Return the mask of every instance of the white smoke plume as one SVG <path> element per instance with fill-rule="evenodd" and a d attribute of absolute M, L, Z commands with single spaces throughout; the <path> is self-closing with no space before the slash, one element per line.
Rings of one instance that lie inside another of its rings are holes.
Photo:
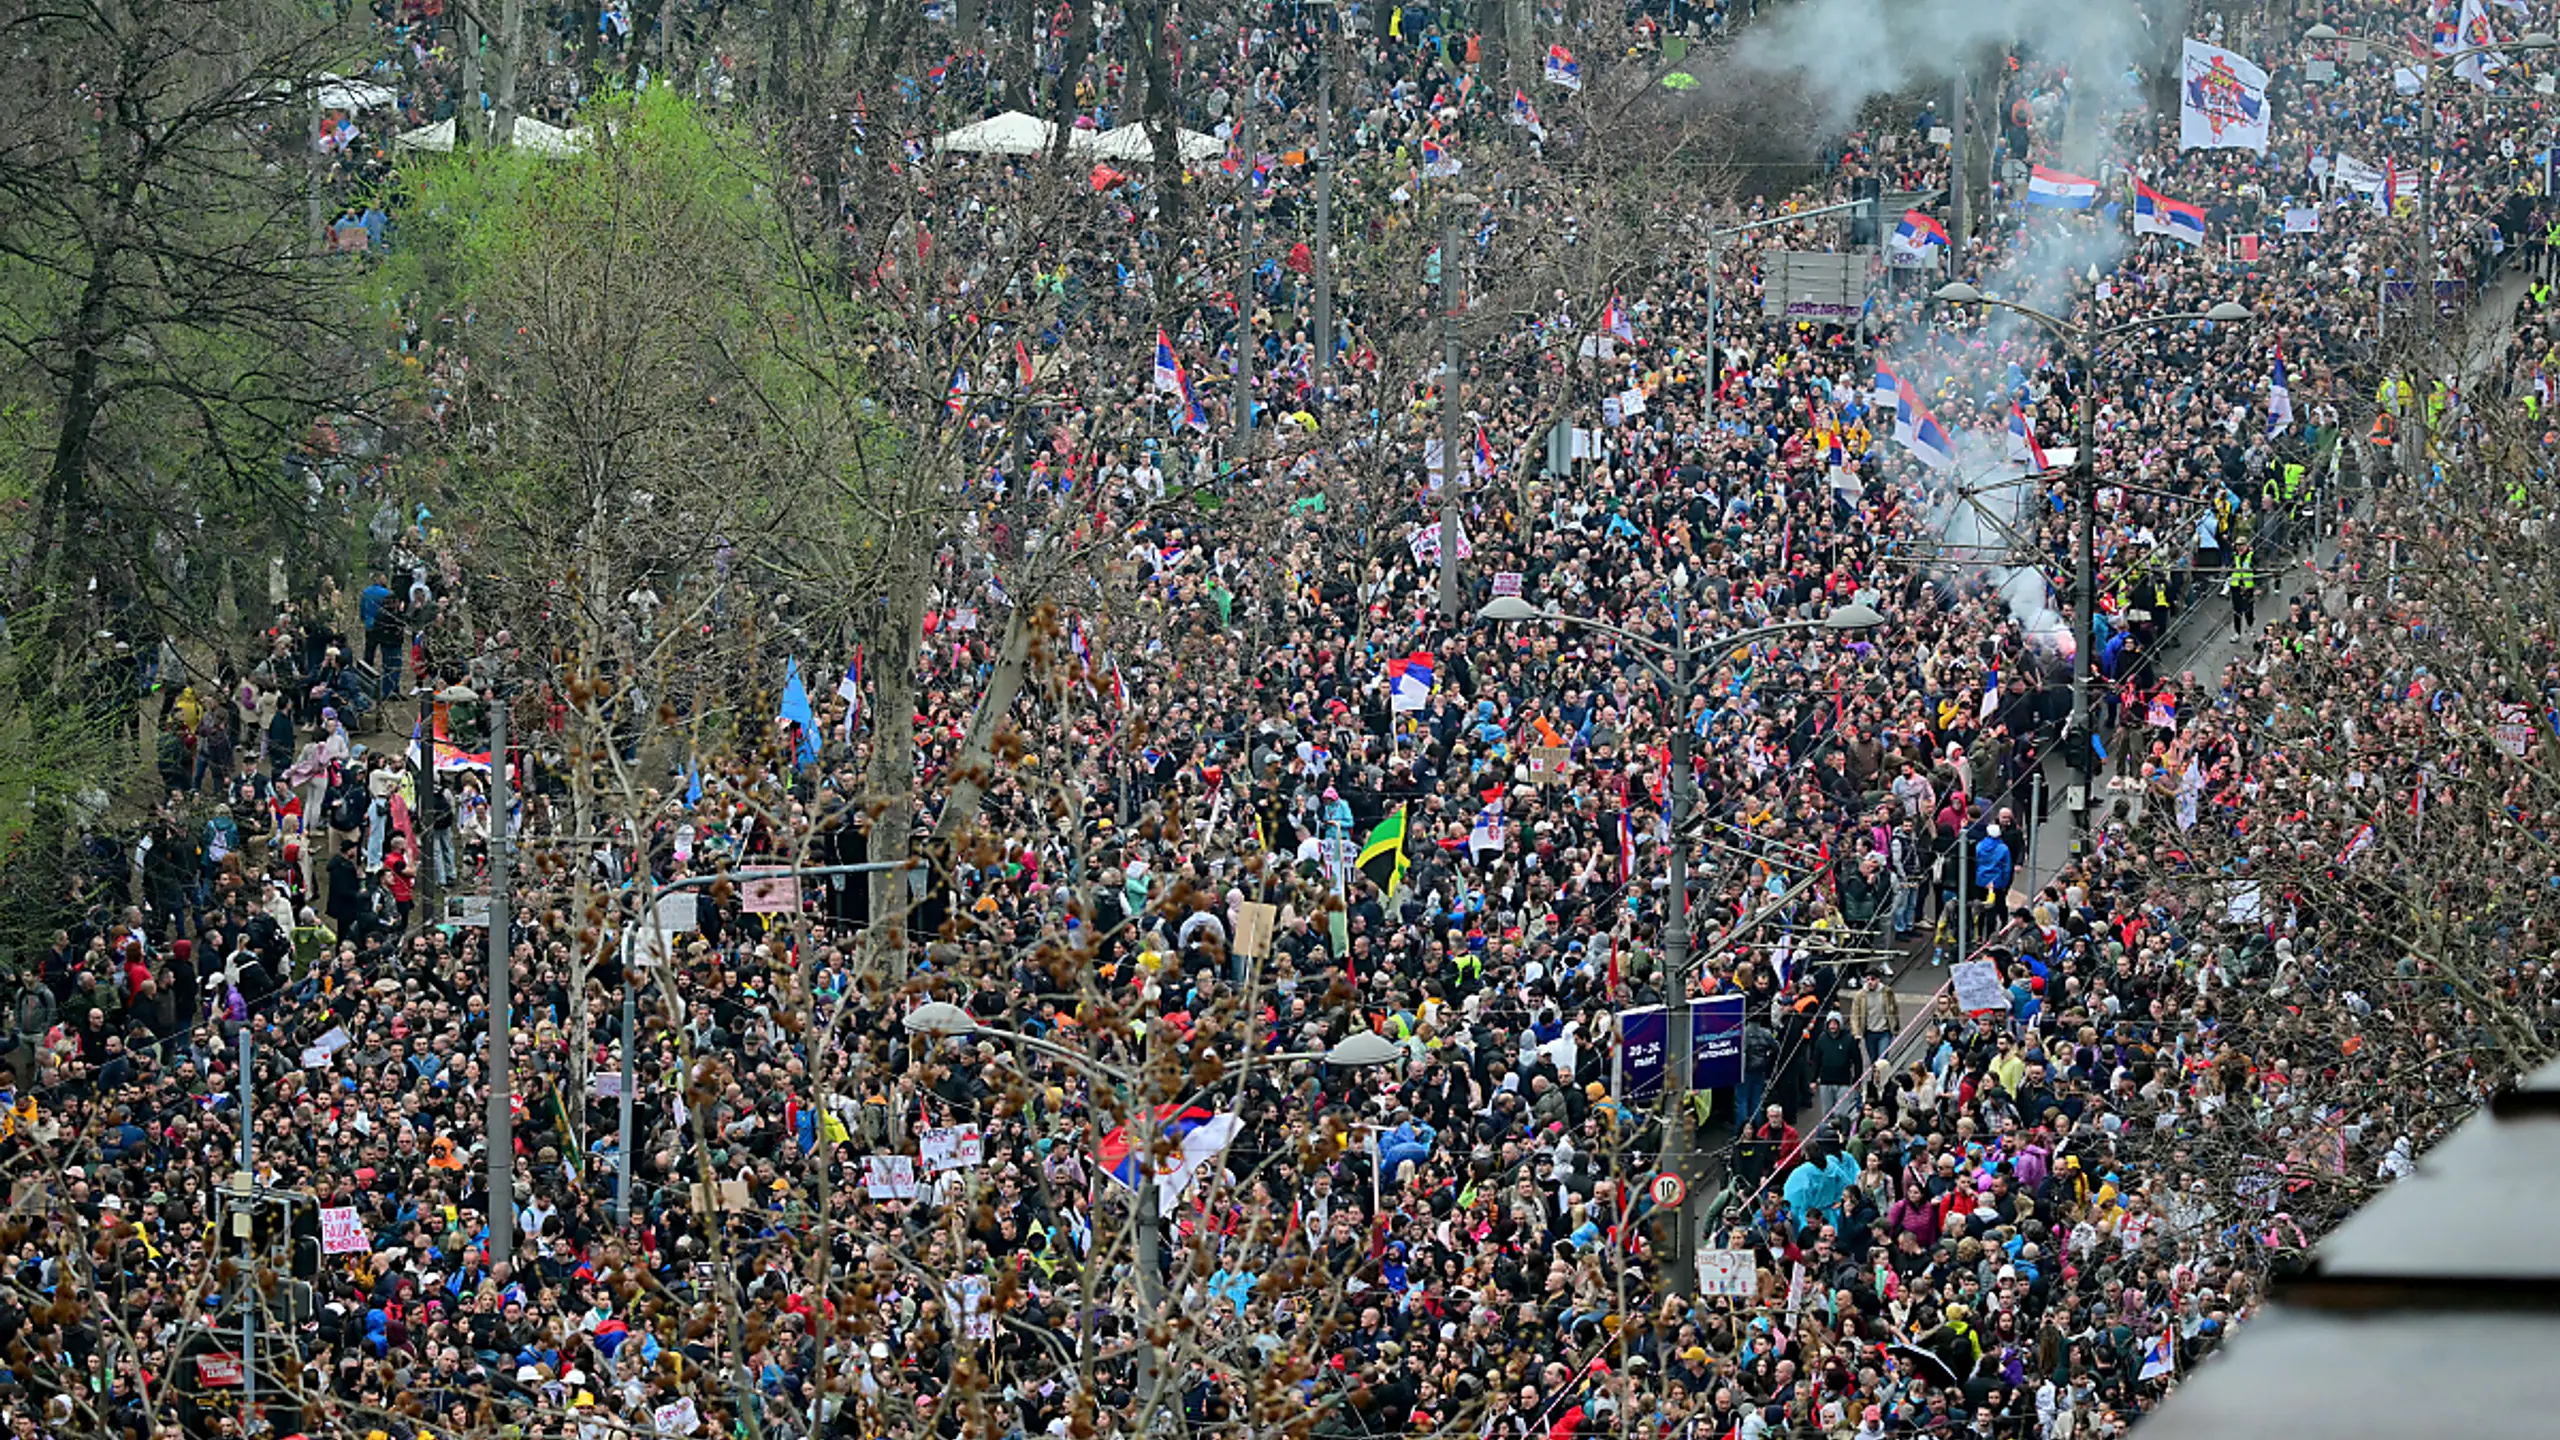
<path fill-rule="evenodd" d="M 1809 0 L 1763 15 L 1738 44 L 1734 62 L 1747 68 L 1796 76 L 1823 103 L 1832 126 L 1845 125 L 1866 100 L 1943 79 L 1988 46 L 2006 48 L 2022 41 L 2035 55 L 2066 64 L 2076 79 L 2105 84 L 2122 75 L 2156 43 L 2134 0 Z"/>

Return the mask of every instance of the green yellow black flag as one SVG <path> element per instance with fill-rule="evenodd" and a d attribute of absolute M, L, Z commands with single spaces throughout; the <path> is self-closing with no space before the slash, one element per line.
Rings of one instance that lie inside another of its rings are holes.
<path fill-rule="evenodd" d="M 1381 822 L 1370 834 L 1357 858 L 1357 867 L 1379 887 L 1384 896 L 1391 899 L 1400 887 L 1409 866 L 1405 846 L 1406 814 L 1403 805 Z"/>

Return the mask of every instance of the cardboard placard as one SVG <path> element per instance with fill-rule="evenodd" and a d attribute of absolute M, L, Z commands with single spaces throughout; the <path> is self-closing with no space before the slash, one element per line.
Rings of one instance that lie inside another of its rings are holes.
<path fill-rule="evenodd" d="M 742 908 L 745 913 L 795 913 L 800 907 L 798 879 L 790 874 L 743 879 L 739 886 Z"/>
<path fill-rule="evenodd" d="M 1277 906 L 1248 900 L 1242 906 L 1238 916 L 1234 948 L 1236 953 L 1247 957 L 1260 958 L 1269 956 L 1276 926 Z"/>
<path fill-rule="evenodd" d="M 1988 961 L 1971 961 L 1954 966 L 1951 973 L 1955 997 L 1959 1010 L 1969 1013 L 1991 1010 L 2007 1010 L 2012 1006 L 2006 988 L 2001 981 L 1997 967 Z"/>
<path fill-rule="evenodd" d="M 1559 746 L 1538 746 L 1531 749 L 1529 761 L 1532 779 L 1540 785 L 1559 783 L 1570 760 L 1570 749 Z"/>

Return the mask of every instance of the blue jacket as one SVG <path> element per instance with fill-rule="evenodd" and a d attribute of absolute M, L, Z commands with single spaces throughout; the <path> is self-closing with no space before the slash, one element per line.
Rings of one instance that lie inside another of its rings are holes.
<path fill-rule="evenodd" d="M 1381 1178 L 1391 1182 L 1404 1161 L 1411 1160 L 1418 1166 L 1427 1161 L 1436 1140 L 1436 1129 L 1425 1122 L 1409 1121 L 1382 1134 L 1379 1144 Z"/>
<path fill-rule="evenodd" d="M 2008 888 L 2014 869 L 2014 860 L 2007 841 L 2003 838 L 1986 834 L 1975 847 L 1975 877 L 1977 885 L 1984 889 L 1998 891 Z"/>

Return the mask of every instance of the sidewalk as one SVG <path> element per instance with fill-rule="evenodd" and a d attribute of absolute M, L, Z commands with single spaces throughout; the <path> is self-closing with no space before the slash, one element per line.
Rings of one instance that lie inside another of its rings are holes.
<path fill-rule="evenodd" d="M 2305 557 L 2298 557 L 2269 574 L 2260 602 L 2258 631 L 2243 639 L 2232 634 L 2228 601 L 2217 596 L 2201 599 L 2161 654 L 2157 668 L 2164 677 L 2192 670 L 2201 682 L 2210 685 L 2228 662 L 2251 654 L 2268 621 L 2285 613 L 2286 601 L 2297 590 L 2306 569 Z M 2479 296 L 2466 320 L 2463 373 L 2466 383 L 2487 373 L 2503 355 L 2510 337 L 2508 321 L 2532 278 L 2519 268 L 2505 273 Z M 2031 894 L 2057 875 L 2070 860 L 2074 832 L 2070 816 L 2060 802 L 2074 778 L 2057 753 L 2047 758 L 2044 777 L 2055 808 L 2035 836 L 2032 850 L 2021 870 L 2021 886 Z M 2089 798 L 2093 814 L 2102 814 L 2113 798 L 2105 782 L 2117 772 L 2112 762 L 2100 775 Z M 2338 536 L 2327 533 L 2308 551 L 2308 562 L 2323 566 L 2338 553 Z M 2123 791 L 2137 819 L 2141 815 L 2142 791 Z"/>

